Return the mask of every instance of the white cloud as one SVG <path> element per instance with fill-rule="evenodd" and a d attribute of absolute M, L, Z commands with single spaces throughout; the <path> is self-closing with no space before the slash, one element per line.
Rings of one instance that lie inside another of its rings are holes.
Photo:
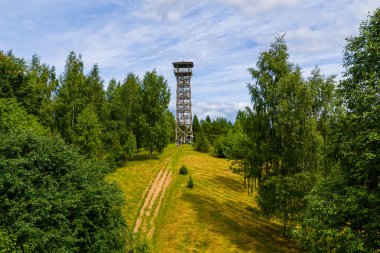
<path fill-rule="evenodd" d="M 240 103 L 234 102 L 236 103 L 220 102 L 200 102 L 196 101 L 196 102 L 192 104 L 193 112 L 193 113 L 197 115 L 199 119 L 205 119 L 207 115 L 208 117 L 209 115 L 211 119 L 214 119 L 218 117 L 223 117 L 228 119 L 234 121 L 236 116 L 237 111 L 241 110 L 245 110 L 246 107 L 250 105 L 249 103 L 239 102 Z"/>
<path fill-rule="evenodd" d="M 301 2 L 301 0 L 254 0 L 256 1 L 250 0 L 219 0 L 219 2 L 223 3 L 227 3 L 237 7 L 242 10 L 244 10 L 251 14 L 254 13 L 262 13 L 262 12 L 274 10 L 280 8 L 286 8 L 293 7 Z"/>
<path fill-rule="evenodd" d="M 28 58 L 35 53 L 41 56 L 42 61 L 57 67 L 58 72 L 62 72 L 67 53 L 72 50 L 82 54 L 87 69 L 98 62 L 103 77 L 107 83 L 112 77 L 122 80 L 130 71 L 142 77 L 145 71 L 155 69 L 168 79 L 174 99 L 176 82 L 173 74 L 171 62 L 179 60 L 192 60 L 195 64 L 192 85 L 194 112 L 200 115 L 225 116 L 232 120 L 240 104 L 249 104 L 249 95 L 245 85 L 252 80 L 246 68 L 254 67 L 260 52 L 268 49 L 275 36 L 285 32 L 291 61 L 299 64 L 303 69 L 305 77 L 315 65 L 319 65 L 323 74 L 341 74 L 342 51 L 345 44 L 345 37 L 356 34 L 361 20 L 365 19 L 368 11 L 372 11 L 380 5 L 380 0 L 312 0 L 308 1 L 294 0 L 218 0 L 196 1 L 159 0 L 125 1 L 120 0 L 66 1 L 29 0 L 27 4 L 20 0 L 0 2 L 0 9 L 5 10 L 0 17 L 0 50 L 13 50 L 17 56 Z"/>

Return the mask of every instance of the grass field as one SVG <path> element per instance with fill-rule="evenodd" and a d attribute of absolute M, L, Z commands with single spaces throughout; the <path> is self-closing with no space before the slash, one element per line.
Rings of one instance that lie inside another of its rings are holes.
<path fill-rule="evenodd" d="M 129 226 L 133 229 L 147 194 L 147 188 L 163 168 L 164 164 L 168 162 L 166 169 L 171 171 L 171 180 L 165 192 L 161 203 L 154 204 L 154 208 L 159 209 L 156 218 L 152 213 L 150 223 L 154 224 L 155 229 L 153 235 L 147 237 L 150 242 L 153 252 L 299 252 L 294 243 L 281 237 L 281 225 L 261 217 L 254 212 L 256 205 L 253 196 L 248 196 L 243 187 L 242 177 L 233 173 L 229 169 L 230 162 L 225 159 L 215 158 L 209 155 L 196 152 L 189 146 L 178 148 L 174 145 L 170 145 L 158 159 L 135 161 L 129 162 L 127 166 L 119 169 L 107 178 L 111 181 L 115 181 L 125 194 L 126 206 L 122 212 Z M 184 164 L 189 170 L 189 176 L 178 175 L 178 170 Z M 190 189 L 186 187 L 190 174 L 194 181 L 194 188 Z M 146 231 L 142 231 L 143 236 Z"/>

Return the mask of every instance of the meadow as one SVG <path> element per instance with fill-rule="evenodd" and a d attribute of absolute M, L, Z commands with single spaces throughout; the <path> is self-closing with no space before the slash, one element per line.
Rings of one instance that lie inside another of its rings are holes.
<path fill-rule="evenodd" d="M 169 145 L 165 152 L 155 159 L 147 159 L 143 156 L 139 159 L 127 163 L 125 167 L 119 169 L 107 177 L 109 181 L 115 181 L 124 194 L 126 204 L 123 210 L 123 215 L 131 229 L 136 228 L 136 223 L 149 193 L 152 188 L 152 183 L 164 168 L 170 173 L 171 177 L 166 190 L 161 198 L 157 197 L 155 203 L 151 204 L 151 210 L 144 210 L 148 214 L 145 218 L 146 228 L 137 231 L 141 239 L 145 238 L 153 252 L 300 252 L 295 243 L 281 236 L 282 228 L 280 222 L 262 217 L 255 202 L 255 192 L 252 197 L 248 195 L 243 183 L 243 178 L 230 170 L 230 161 L 194 151 L 191 146 L 183 146 L 178 148 L 174 145 Z M 184 165 L 189 169 L 189 175 L 179 175 L 179 168 Z M 186 188 L 190 176 L 194 179 L 194 189 Z M 151 227 L 156 228 L 150 234 Z M 160 191 L 156 186 L 155 191 Z"/>

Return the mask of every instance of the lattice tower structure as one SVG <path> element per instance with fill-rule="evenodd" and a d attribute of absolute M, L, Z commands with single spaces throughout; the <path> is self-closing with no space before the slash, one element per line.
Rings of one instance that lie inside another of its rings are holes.
<path fill-rule="evenodd" d="M 192 74 L 193 62 L 187 62 L 184 61 L 180 62 L 173 62 L 174 69 L 174 73 L 176 77 L 177 82 L 176 97 L 176 139 L 178 144 L 185 143 L 191 143 L 193 139 L 192 122 L 191 97 L 191 80 Z"/>

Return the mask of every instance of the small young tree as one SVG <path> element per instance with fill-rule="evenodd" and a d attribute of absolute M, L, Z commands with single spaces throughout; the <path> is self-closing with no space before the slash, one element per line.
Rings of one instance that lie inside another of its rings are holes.
<path fill-rule="evenodd" d="M 193 188 L 194 187 L 194 183 L 192 177 L 190 176 L 187 186 L 187 188 Z"/>
<path fill-rule="evenodd" d="M 183 165 L 180 169 L 179 172 L 179 174 L 183 175 L 187 175 L 188 174 L 188 170 L 186 166 Z"/>

